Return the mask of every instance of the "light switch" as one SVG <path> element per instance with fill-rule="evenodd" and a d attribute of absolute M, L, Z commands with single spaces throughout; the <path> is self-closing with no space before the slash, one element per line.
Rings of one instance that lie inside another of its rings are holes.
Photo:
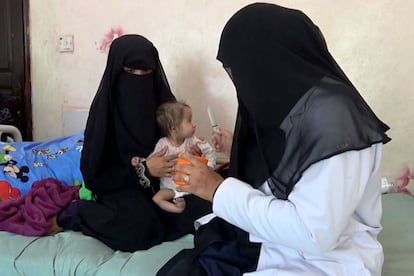
<path fill-rule="evenodd" d="M 74 40 L 73 35 L 65 35 L 60 37 L 59 38 L 59 52 L 73 52 L 74 50 Z"/>

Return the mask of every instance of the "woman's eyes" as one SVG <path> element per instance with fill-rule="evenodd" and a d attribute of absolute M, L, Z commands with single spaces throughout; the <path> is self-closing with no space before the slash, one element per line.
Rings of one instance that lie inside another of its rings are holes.
<path fill-rule="evenodd" d="M 152 73 L 154 71 L 151 69 L 138 69 L 130 68 L 125 66 L 123 67 L 125 71 L 132 74 L 141 76 L 146 75 L 148 75 Z"/>

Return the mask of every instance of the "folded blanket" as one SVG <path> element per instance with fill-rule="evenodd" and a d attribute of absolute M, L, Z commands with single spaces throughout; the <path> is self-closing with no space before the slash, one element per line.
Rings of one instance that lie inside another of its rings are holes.
<path fill-rule="evenodd" d="M 55 216 L 65 207 L 71 202 L 79 198 L 79 186 L 66 186 L 56 179 L 51 178 L 47 178 L 35 182 L 29 192 L 25 195 L 15 200 L 0 202 L 0 230 L 7 231 L 28 236 L 41 236 L 47 234 L 52 225 L 51 219 Z"/>

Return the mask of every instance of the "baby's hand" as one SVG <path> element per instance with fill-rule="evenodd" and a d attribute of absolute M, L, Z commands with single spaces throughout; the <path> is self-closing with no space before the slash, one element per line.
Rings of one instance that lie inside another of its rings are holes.
<path fill-rule="evenodd" d="M 202 154 L 202 152 L 198 145 L 191 145 L 191 143 L 188 147 L 187 151 L 193 155 L 196 156 L 201 156 Z"/>
<path fill-rule="evenodd" d="M 131 165 L 135 167 L 138 166 L 139 162 L 140 162 L 140 158 L 136 156 L 132 157 L 131 161 Z"/>
<path fill-rule="evenodd" d="M 183 212 L 186 206 L 186 203 L 184 198 L 180 197 L 173 199 L 173 202 L 177 208 L 178 211 L 179 209 L 179 213 Z"/>

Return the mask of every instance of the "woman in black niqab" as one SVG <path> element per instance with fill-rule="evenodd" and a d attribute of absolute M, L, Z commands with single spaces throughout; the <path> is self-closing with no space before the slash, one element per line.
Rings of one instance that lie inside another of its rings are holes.
<path fill-rule="evenodd" d="M 217 59 L 221 62 L 235 85 L 238 102 L 238 111 L 231 149 L 229 178 L 224 179 L 200 167 L 177 166 L 177 170 L 185 171 L 189 176 L 189 184 L 181 187 L 181 191 L 189 192 L 213 202 L 213 209 L 217 217 L 202 226 L 195 236 L 195 249 L 177 254 L 159 271 L 158 275 L 238 275 L 256 270 L 267 275 L 281 273 L 300 275 L 341 273 L 350 267 L 349 259 L 357 260 L 355 267 L 363 266 L 362 271 L 380 271 L 381 249 L 376 238 L 380 224 L 380 172 L 368 166 L 373 162 L 376 168 L 381 167 L 381 155 L 372 154 L 390 140 L 385 133 L 389 128 L 378 119 L 343 72 L 330 54 L 320 31 L 304 13 L 264 2 L 245 6 L 230 18 L 222 32 Z M 320 249 L 323 242 L 313 237 L 314 231 L 324 239 L 332 241 L 327 248 Z M 316 171 L 310 172 L 298 188 L 293 189 L 313 164 Z M 364 153 L 368 157 L 366 164 L 351 155 Z M 364 230 L 367 237 L 362 246 L 355 242 Z M 232 139 L 229 131 L 222 131 L 220 141 Z M 332 185 L 349 194 L 332 194 Z M 319 249 L 312 251 L 306 245 L 309 241 Z M 228 143 L 221 143 L 220 148 L 226 152 Z M 367 180 L 359 175 L 360 170 L 369 176 Z M 259 240 L 263 244 L 251 244 L 251 240 Z M 341 228 L 334 235 L 331 228 Z M 320 216 L 320 212 L 325 212 L 326 217 Z M 335 172 L 339 174 L 338 179 L 334 178 Z"/>
<path fill-rule="evenodd" d="M 187 207 L 183 213 L 179 214 L 168 213 L 158 208 L 152 201 L 152 196 L 159 188 L 158 178 L 172 172 L 176 156 L 164 156 L 156 154 L 147 160 L 143 161 L 153 150 L 161 134 L 155 119 L 156 108 L 162 103 L 168 101 L 175 101 L 159 59 L 157 50 L 149 40 L 139 35 L 125 35 L 114 40 L 110 49 L 106 68 L 97 92 L 91 106 L 85 132 L 85 137 L 81 160 L 81 168 L 86 187 L 96 196 L 96 200 L 87 201 L 81 200 L 72 204 L 58 218 L 58 223 L 66 229 L 76 230 L 99 239 L 114 250 L 131 251 L 146 249 L 167 240 L 172 240 L 194 231 L 193 220 L 211 211 L 211 206 L 208 202 L 191 195 L 186 199 Z M 133 166 L 132 159 L 138 157 L 142 163 L 137 167 Z"/>
<path fill-rule="evenodd" d="M 235 176 L 257 188 L 267 180 L 275 196 L 280 199 L 286 199 L 303 172 L 311 165 L 319 161 L 349 150 L 359 150 L 380 142 L 386 143 L 390 140 L 384 133 L 390 128 L 378 119 L 343 72 L 329 52 L 322 34 L 317 26 L 301 11 L 264 3 L 248 5 L 236 13 L 227 23 L 222 33 L 217 57 L 222 63 L 235 85 L 239 104 L 230 162 L 230 176 Z M 310 110 L 300 126 L 286 130 L 293 120 L 289 115 L 293 108 L 300 109 L 299 105 L 304 103 L 303 95 L 322 82 L 328 81 L 336 92 L 328 92 L 325 98 L 331 102 L 328 110 L 320 109 Z"/>
<path fill-rule="evenodd" d="M 130 177 L 129 172 L 132 156 L 146 157 L 151 153 L 157 141 L 161 136 L 155 120 L 155 110 L 163 102 L 175 100 L 158 57 L 158 52 L 151 42 L 139 35 L 126 35 L 114 40 L 110 49 L 106 69 L 95 97 L 92 103 L 85 131 L 85 138 L 81 161 L 81 169 L 84 176 L 87 188 L 98 194 L 109 192 L 127 184 L 123 181 L 118 181 L 106 175 L 109 169 L 115 172 L 114 178 L 119 179 L 119 170 L 126 169 L 126 178 Z M 148 73 L 139 75 L 131 73 L 131 69 L 141 70 Z"/>

